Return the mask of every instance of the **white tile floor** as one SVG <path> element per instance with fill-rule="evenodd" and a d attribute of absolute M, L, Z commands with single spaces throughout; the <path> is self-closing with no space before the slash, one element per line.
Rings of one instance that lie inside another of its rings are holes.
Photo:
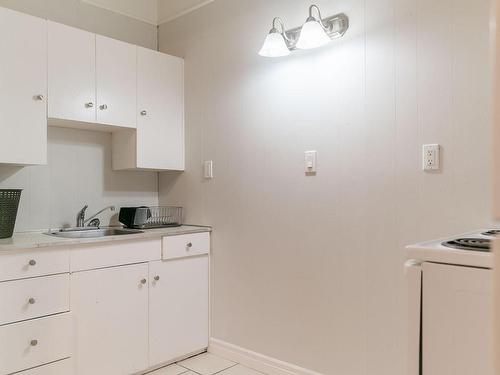
<path fill-rule="evenodd" d="M 254 370 L 245 367 L 239 364 L 216 356 L 208 353 L 204 353 L 199 355 L 149 373 L 146 375 L 215 375 L 263 375 L 263 374 Z"/>

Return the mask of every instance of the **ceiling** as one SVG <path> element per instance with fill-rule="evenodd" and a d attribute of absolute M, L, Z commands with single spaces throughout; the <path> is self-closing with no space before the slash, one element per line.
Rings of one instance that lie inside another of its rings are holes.
<path fill-rule="evenodd" d="M 156 25 L 167 22 L 192 11 L 215 0 L 81 0 L 84 2 L 118 13 Z"/>

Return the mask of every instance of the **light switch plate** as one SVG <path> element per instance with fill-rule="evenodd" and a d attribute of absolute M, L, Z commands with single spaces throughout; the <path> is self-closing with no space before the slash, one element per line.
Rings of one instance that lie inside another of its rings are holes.
<path fill-rule="evenodd" d="M 441 148 L 439 144 L 428 144 L 423 146 L 423 170 L 431 171 L 440 170 L 440 154 Z"/>
<path fill-rule="evenodd" d="M 305 173 L 308 174 L 313 174 L 317 172 L 317 166 L 316 168 L 317 160 L 317 151 L 306 151 L 305 154 Z"/>
<path fill-rule="evenodd" d="M 213 179 L 213 161 L 205 161 L 204 164 L 204 178 L 209 179 Z"/>

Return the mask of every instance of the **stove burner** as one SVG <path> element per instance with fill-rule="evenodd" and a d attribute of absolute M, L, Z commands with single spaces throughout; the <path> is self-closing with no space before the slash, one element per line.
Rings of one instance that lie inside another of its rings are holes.
<path fill-rule="evenodd" d="M 443 243 L 443 246 L 456 249 L 474 251 L 486 252 L 490 252 L 491 245 L 490 247 L 491 239 L 471 238 L 459 238 L 459 239 L 448 241 Z"/>
<path fill-rule="evenodd" d="M 500 237 L 500 230 L 491 230 L 487 231 L 481 234 L 487 236 Z"/>

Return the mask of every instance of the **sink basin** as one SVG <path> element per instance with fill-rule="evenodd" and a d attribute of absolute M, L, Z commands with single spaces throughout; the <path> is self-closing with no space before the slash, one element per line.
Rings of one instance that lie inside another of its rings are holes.
<path fill-rule="evenodd" d="M 84 228 L 86 229 L 71 229 L 65 230 L 51 231 L 45 234 L 47 235 L 64 238 L 96 238 L 112 236 L 116 236 L 136 234 L 143 233 L 143 231 L 130 229 L 114 228 L 102 228 L 90 229 Z"/>

